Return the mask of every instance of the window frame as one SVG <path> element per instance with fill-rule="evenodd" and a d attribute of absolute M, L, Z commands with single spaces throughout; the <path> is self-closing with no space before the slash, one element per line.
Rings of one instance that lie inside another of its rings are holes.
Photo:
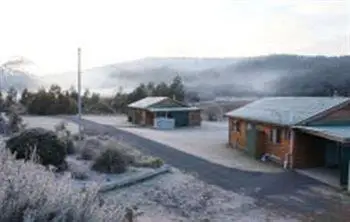
<path fill-rule="evenodd" d="M 284 129 L 284 135 L 283 135 L 285 140 L 288 140 L 288 142 L 291 138 L 291 130 L 289 129 Z"/>
<path fill-rule="evenodd" d="M 232 127 L 231 131 L 233 132 L 237 132 L 240 133 L 240 121 L 236 120 L 232 120 L 232 124 L 231 122 Z"/>
<path fill-rule="evenodd" d="M 282 129 L 275 127 L 277 128 L 274 128 L 270 129 L 269 142 L 273 144 L 277 144 L 278 145 L 282 143 L 283 136 L 283 132 L 284 133 Z"/>

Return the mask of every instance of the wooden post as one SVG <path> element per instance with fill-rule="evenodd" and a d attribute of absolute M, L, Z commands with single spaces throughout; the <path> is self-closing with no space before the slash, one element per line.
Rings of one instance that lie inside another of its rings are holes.
<path fill-rule="evenodd" d="M 294 149 L 296 136 L 294 130 L 292 129 L 288 129 L 291 130 L 290 133 L 290 139 L 289 144 L 290 142 L 289 153 L 288 164 L 290 169 L 292 169 L 294 167 L 293 158 Z"/>

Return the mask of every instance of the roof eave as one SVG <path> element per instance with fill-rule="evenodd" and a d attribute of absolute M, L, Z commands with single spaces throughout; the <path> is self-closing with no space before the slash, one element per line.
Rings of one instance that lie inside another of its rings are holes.
<path fill-rule="evenodd" d="M 342 143 L 350 143 L 350 138 L 342 137 L 337 136 L 328 134 L 321 131 L 311 130 L 313 129 L 308 129 L 301 127 L 296 126 L 291 128 L 296 129 L 298 129 L 305 132 L 315 136 L 317 136 L 334 141 Z"/>
<path fill-rule="evenodd" d="M 271 125 L 275 125 L 285 127 L 292 127 L 294 124 L 293 125 L 289 124 L 284 124 L 272 122 L 266 121 L 261 120 L 257 119 L 242 117 L 231 115 L 224 115 L 227 117 L 235 118 L 243 120 L 247 120 L 253 122 L 257 122 Z"/>

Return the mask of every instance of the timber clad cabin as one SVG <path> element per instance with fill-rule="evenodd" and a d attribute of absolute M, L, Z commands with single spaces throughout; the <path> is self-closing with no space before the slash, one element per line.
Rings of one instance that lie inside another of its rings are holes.
<path fill-rule="evenodd" d="M 319 167 L 336 170 L 340 185 L 346 185 L 348 182 L 348 171 L 350 156 L 350 99 L 343 97 L 272 97 L 258 100 L 228 113 L 226 115 L 229 119 L 229 133 L 228 137 L 230 146 L 244 151 L 253 157 L 259 159 L 264 156 L 285 167 L 294 168 L 314 168 Z"/>
<path fill-rule="evenodd" d="M 168 120 L 172 120 L 173 124 L 172 128 L 174 127 L 197 126 L 201 125 L 201 120 L 200 109 L 196 107 L 192 107 L 184 103 L 171 99 L 167 97 L 147 97 L 135 102 L 128 105 L 128 121 L 132 122 L 132 123 L 144 126 L 155 126 L 158 119 Z"/>

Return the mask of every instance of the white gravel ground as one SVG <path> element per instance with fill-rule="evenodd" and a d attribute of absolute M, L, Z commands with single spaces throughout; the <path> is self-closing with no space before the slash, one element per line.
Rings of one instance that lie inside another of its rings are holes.
<path fill-rule="evenodd" d="M 110 125 L 115 127 L 135 134 L 158 142 L 172 147 L 182 151 L 202 158 L 214 163 L 220 164 L 225 166 L 249 171 L 270 172 L 282 172 L 281 168 L 262 163 L 251 158 L 242 152 L 234 149 L 225 147 L 228 140 L 228 124 L 226 121 L 222 122 L 213 122 L 203 121 L 201 127 L 194 127 L 171 130 L 159 130 L 150 128 L 136 127 L 126 122 L 126 116 L 97 116 L 89 115 L 82 118 L 102 124 Z"/>

